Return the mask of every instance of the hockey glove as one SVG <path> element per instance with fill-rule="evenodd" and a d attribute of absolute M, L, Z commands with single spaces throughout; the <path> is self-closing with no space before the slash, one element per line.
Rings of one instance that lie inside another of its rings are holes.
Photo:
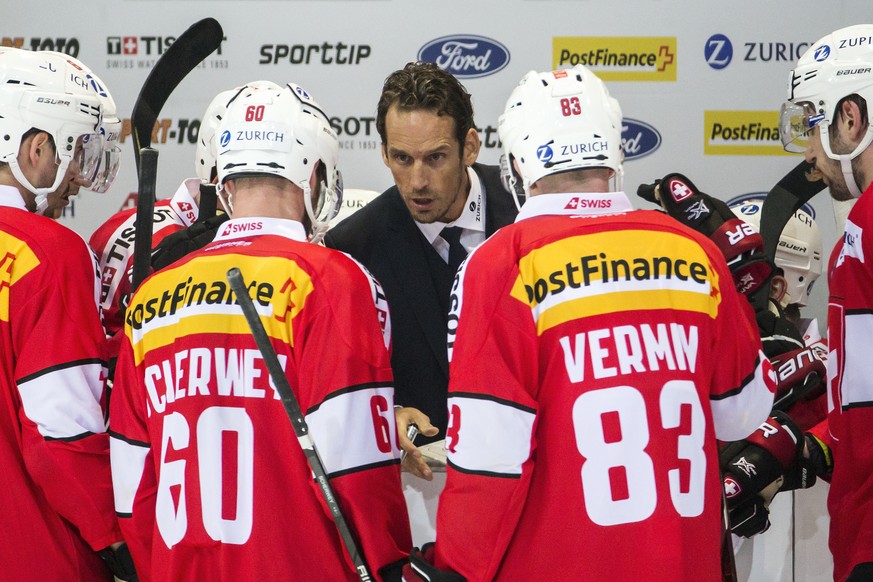
<path fill-rule="evenodd" d="M 746 439 L 728 444 L 720 453 L 720 462 L 732 533 L 747 537 L 764 532 L 769 526 L 767 507 L 779 488 L 786 470 L 803 456 L 804 435 L 787 415 L 776 410 L 773 415 Z"/>
<path fill-rule="evenodd" d="M 749 298 L 757 312 L 763 306 L 766 310 L 766 300 L 769 293 L 769 282 L 775 268 L 763 253 L 763 239 L 753 227 L 735 216 L 724 202 L 700 191 L 687 177 L 677 173 L 671 173 L 651 184 L 640 185 L 637 192 L 641 198 L 659 205 L 672 217 L 714 241 L 723 254 L 731 270 L 737 290 Z M 758 299 L 760 292 L 764 294 L 762 299 Z"/>
<path fill-rule="evenodd" d="M 829 481 L 833 468 L 833 460 L 830 449 L 827 445 L 811 433 L 805 433 L 804 438 L 805 450 L 803 455 L 796 459 L 794 463 L 786 469 L 783 482 L 779 491 L 788 491 L 798 489 L 805 489 L 814 485 L 818 476 Z"/>
<path fill-rule="evenodd" d="M 422 546 L 421 550 L 414 548 L 410 554 L 408 565 L 404 566 L 403 571 L 403 580 L 410 582 L 465 582 L 467 579 L 459 574 L 438 569 L 433 565 L 434 557 L 434 543 L 430 542 Z"/>
<path fill-rule="evenodd" d="M 818 351 L 823 348 L 814 346 L 790 351 L 770 358 L 771 363 L 777 374 L 777 390 L 773 406 L 773 410 L 787 411 L 796 403 L 801 400 L 811 400 L 823 394 L 825 390 L 826 367 Z"/>
<path fill-rule="evenodd" d="M 139 582 L 138 576 L 135 570 L 132 558 L 126 543 L 122 543 L 117 549 L 113 550 L 108 547 L 98 552 L 99 557 L 104 561 L 116 580 L 124 582 Z"/>

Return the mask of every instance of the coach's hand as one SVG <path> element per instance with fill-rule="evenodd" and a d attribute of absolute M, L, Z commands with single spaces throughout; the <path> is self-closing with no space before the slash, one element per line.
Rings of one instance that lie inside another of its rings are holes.
<path fill-rule="evenodd" d="M 419 410 L 411 407 L 395 408 L 395 419 L 399 446 L 402 452 L 402 469 L 428 481 L 432 481 L 433 475 L 431 470 L 423 459 L 420 451 L 407 436 L 410 425 L 416 425 L 420 433 L 427 437 L 435 436 L 440 430 L 430 423 L 429 417 Z"/>

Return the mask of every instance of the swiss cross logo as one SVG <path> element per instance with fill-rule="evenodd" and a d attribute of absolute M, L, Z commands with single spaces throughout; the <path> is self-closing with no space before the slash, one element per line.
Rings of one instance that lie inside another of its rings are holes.
<path fill-rule="evenodd" d="M 669 184 L 669 189 L 675 202 L 681 202 L 694 194 L 694 192 L 683 181 L 676 179 L 672 179 Z"/>
<path fill-rule="evenodd" d="M 138 38 L 133 36 L 127 36 L 122 38 L 122 42 L 123 54 L 128 55 L 134 55 L 138 53 Z"/>
<path fill-rule="evenodd" d="M 193 209 L 193 205 L 189 203 L 185 202 L 179 202 L 179 207 L 182 212 L 187 212 Z"/>
<path fill-rule="evenodd" d="M 568 74 L 566 70 L 560 70 L 552 72 L 555 79 L 565 78 L 569 75 Z"/>
<path fill-rule="evenodd" d="M 740 494 L 742 489 L 737 481 L 730 477 L 725 477 L 724 482 L 725 497 L 732 498 Z"/>
<path fill-rule="evenodd" d="M 579 198 L 577 197 L 572 197 L 568 202 L 565 207 L 565 209 L 570 209 L 574 210 L 578 208 L 579 206 Z"/>

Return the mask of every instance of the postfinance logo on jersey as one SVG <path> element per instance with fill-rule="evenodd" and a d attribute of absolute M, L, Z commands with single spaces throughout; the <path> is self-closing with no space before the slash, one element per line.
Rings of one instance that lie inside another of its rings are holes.
<path fill-rule="evenodd" d="M 510 295 L 531 306 L 539 334 L 559 324 L 582 317 L 637 310 L 643 306 L 653 309 L 664 308 L 700 312 L 715 318 L 721 299 L 718 277 L 712 268 L 704 251 L 693 241 L 677 234 L 642 230 L 627 230 L 589 234 L 563 239 L 534 250 L 519 261 L 520 274 Z"/>
<path fill-rule="evenodd" d="M 32 270 L 39 265 L 39 260 L 30 249 L 25 242 L 6 233 L 1 233 L 0 238 L 0 321 L 9 322 L 9 302 L 11 286 Z"/>
<path fill-rule="evenodd" d="M 552 64 L 554 69 L 569 67 L 579 64 L 585 65 L 605 81 L 650 81 L 675 82 L 677 74 L 677 37 L 552 37 Z"/>
<path fill-rule="evenodd" d="M 214 258 L 161 271 L 145 282 L 127 311 L 126 322 L 133 330 L 134 363 L 139 364 L 148 351 L 171 344 L 178 337 L 199 334 L 230 333 L 249 334 L 249 328 L 242 311 L 226 279 L 222 276 L 216 278 L 215 273 L 224 274 L 232 266 L 238 266 L 246 278 L 247 288 L 269 336 L 294 345 L 291 331 L 294 319 L 304 307 L 308 296 L 313 290 L 312 278 L 294 261 L 281 258 L 268 258 L 243 255 L 224 255 Z M 208 272 L 203 269 L 203 265 L 210 265 Z"/>
<path fill-rule="evenodd" d="M 714 110 L 704 112 L 704 154 L 709 155 L 797 155 L 784 151 L 779 132 L 779 113 L 775 111 L 736 111 Z"/>

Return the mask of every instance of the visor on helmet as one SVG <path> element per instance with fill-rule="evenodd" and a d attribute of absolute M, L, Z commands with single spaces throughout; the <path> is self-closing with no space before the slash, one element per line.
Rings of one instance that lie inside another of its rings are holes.
<path fill-rule="evenodd" d="M 783 103 L 780 113 L 779 127 L 780 135 L 784 149 L 789 152 L 796 153 L 803 153 L 808 145 L 808 138 L 813 128 L 825 119 L 825 115 L 816 111 L 812 104 L 808 102 L 795 103 L 788 101 Z"/>

